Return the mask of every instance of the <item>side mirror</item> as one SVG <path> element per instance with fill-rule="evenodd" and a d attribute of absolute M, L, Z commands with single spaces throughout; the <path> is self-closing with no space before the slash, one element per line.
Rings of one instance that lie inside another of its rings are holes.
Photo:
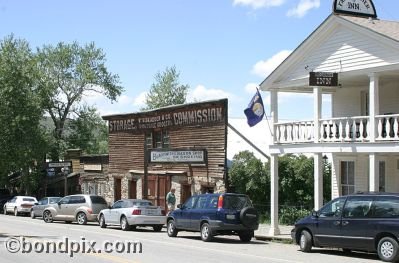
<path fill-rule="evenodd" d="M 319 217 L 319 213 L 317 211 L 313 210 L 311 215 L 313 216 L 311 217 L 315 217 L 318 218 Z"/>
<path fill-rule="evenodd" d="M 178 204 L 177 207 L 177 208 L 182 209 L 183 209 L 183 205 L 182 204 Z"/>
<path fill-rule="evenodd" d="M 58 202 L 57 203 L 59 207 L 61 205 L 61 201 L 60 201 Z"/>
<path fill-rule="evenodd" d="M 35 202 L 34 205 L 39 205 L 39 203 L 37 202 Z"/>

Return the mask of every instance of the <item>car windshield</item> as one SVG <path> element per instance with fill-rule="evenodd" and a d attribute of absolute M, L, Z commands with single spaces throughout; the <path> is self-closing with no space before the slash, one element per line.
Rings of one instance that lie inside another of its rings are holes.
<path fill-rule="evenodd" d="M 241 209 L 245 207 L 252 207 L 252 204 L 250 200 L 247 196 L 231 195 L 228 195 L 224 196 L 224 206 L 222 206 L 226 209 L 237 209 L 237 210 Z"/>
<path fill-rule="evenodd" d="M 99 196 L 90 196 L 91 202 L 94 204 L 107 204 L 107 203 L 103 197 Z"/>
<path fill-rule="evenodd" d="M 30 202 L 35 202 L 35 199 L 31 198 L 23 198 L 23 201 Z"/>
<path fill-rule="evenodd" d="M 148 201 L 131 201 L 130 203 L 129 201 L 130 207 L 135 206 L 152 206 L 152 203 Z"/>

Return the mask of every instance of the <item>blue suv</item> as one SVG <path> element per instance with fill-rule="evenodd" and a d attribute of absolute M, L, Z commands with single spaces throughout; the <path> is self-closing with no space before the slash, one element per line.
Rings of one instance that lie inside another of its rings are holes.
<path fill-rule="evenodd" d="M 399 260 L 399 194 L 379 193 L 361 193 L 339 197 L 329 202 L 318 211 L 313 211 L 312 214 L 298 221 L 291 233 L 293 240 L 300 246 L 300 250 L 304 252 L 310 252 L 312 247 L 333 247 L 340 248 L 347 252 L 354 250 L 373 252 L 377 252 L 380 259 L 384 261 L 393 262 Z"/>
<path fill-rule="evenodd" d="M 183 205 L 177 205 L 178 208 L 169 214 L 167 218 L 167 234 L 171 237 L 176 237 L 179 231 L 187 231 L 200 232 L 202 240 L 207 242 L 212 240 L 215 235 L 238 235 L 241 241 L 245 242 L 249 242 L 254 235 L 254 230 L 257 230 L 259 225 L 259 218 L 258 213 L 254 208 L 248 196 L 241 194 L 225 193 L 223 194 L 204 194 L 193 196 L 186 201 Z"/>

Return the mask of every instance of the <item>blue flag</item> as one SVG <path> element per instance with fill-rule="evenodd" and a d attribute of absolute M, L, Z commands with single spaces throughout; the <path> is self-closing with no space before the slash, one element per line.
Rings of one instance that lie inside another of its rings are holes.
<path fill-rule="evenodd" d="M 244 111 L 245 114 L 247 118 L 247 122 L 250 127 L 254 126 L 262 120 L 264 115 L 264 107 L 263 102 L 258 89 L 256 93 L 253 97 L 248 106 Z"/>

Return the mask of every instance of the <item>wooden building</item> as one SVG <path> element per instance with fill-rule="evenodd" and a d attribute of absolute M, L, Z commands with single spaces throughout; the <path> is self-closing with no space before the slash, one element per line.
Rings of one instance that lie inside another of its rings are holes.
<path fill-rule="evenodd" d="M 109 168 L 108 172 L 110 187 L 113 191 L 113 201 L 123 198 L 141 198 L 145 197 L 155 204 L 165 207 L 165 196 L 171 187 L 176 189 L 177 203 L 181 203 L 194 194 L 209 192 L 225 192 L 226 168 L 227 128 L 227 99 L 219 100 L 173 106 L 137 113 L 104 116 L 103 119 L 108 121 L 109 129 Z"/>

